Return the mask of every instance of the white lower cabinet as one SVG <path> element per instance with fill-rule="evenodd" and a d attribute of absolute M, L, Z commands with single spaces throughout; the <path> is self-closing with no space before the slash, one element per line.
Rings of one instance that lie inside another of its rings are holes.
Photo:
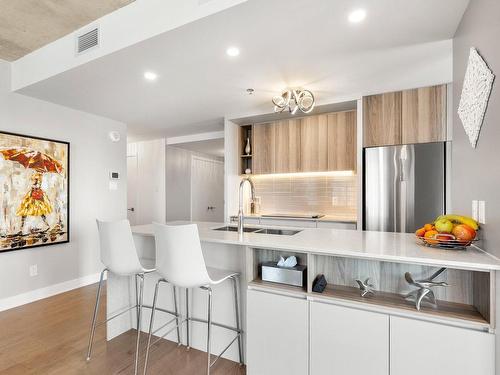
<path fill-rule="evenodd" d="M 414 319 L 406 318 L 318 301 L 313 301 L 254 290 L 248 290 L 247 301 L 247 375 L 434 375 L 495 375 L 495 334 Z"/>
<path fill-rule="evenodd" d="M 311 370 L 310 375 L 327 375 L 331 374 L 346 375 L 389 375 L 389 319 L 387 315 L 318 302 L 311 302 L 310 319 L 311 338 L 310 336 Z"/>
<path fill-rule="evenodd" d="M 247 375 L 303 375 L 308 374 L 308 304 L 307 300 L 252 290 L 248 290 L 247 297 Z"/>
<path fill-rule="evenodd" d="M 396 317 L 391 317 L 391 329 L 390 333 L 391 339 L 391 375 L 417 375 L 428 374 L 451 375 L 495 375 L 495 338 L 493 334 L 411 319 Z"/>

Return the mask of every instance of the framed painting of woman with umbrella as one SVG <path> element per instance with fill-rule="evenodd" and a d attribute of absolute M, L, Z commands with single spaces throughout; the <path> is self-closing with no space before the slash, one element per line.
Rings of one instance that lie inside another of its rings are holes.
<path fill-rule="evenodd" d="M 15 250 L 26 248 L 69 242 L 69 142 L 59 141 L 10 133 L 0 132 L 0 252 Z"/>

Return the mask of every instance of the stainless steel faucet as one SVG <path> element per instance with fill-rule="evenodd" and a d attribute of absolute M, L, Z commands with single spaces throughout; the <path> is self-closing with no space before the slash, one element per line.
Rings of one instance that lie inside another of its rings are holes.
<path fill-rule="evenodd" d="M 251 177 L 244 177 L 240 183 L 239 190 L 239 200 L 238 223 L 238 233 L 240 238 L 244 237 L 243 236 L 244 221 L 243 202 L 243 189 L 246 182 L 250 183 L 251 191 L 251 200 L 255 202 L 255 190 L 254 185 L 250 178 Z"/>

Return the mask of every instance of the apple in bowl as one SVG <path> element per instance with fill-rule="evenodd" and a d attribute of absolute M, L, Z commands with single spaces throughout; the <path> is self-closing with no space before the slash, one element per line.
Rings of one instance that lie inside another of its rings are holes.
<path fill-rule="evenodd" d="M 453 228 L 452 233 L 455 237 L 458 240 L 465 243 L 468 243 L 475 239 L 476 235 L 476 231 L 472 228 L 469 226 L 465 224 L 461 224 L 457 225 Z"/>

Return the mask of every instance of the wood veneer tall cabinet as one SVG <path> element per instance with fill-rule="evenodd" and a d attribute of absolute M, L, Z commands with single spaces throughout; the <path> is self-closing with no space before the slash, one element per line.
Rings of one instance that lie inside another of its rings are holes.
<path fill-rule="evenodd" d="M 300 165 L 300 158 L 301 152 L 300 145 L 301 135 L 300 120 L 291 119 L 293 120 L 288 120 L 276 121 L 275 126 L 275 173 L 289 173 L 298 172 L 301 170 Z"/>
<path fill-rule="evenodd" d="M 446 126 L 447 90 L 445 85 L 441 85 L 410 90 L 406 90 L 402 92 L 402 144 L 422 143 L 446 141 Z"/>
<path fill-rule="evenodd" d="M 401 128 L 402 118 L 401 114 L 402 108 L 402 92 L 392 92 L 383 94 L 368 96 L 363 98 L 363 120 L 364 124 L 363 141 L 363 146 L 367 147 L 391 145 L 401 144 L 402 139 L 401 134 Z"/>
<path fill-rule="evenodd" d="M 275 151 L 276 133 L 276 127 L 274 122 L 259 124 L 253 126 L 253 174 L 266 174 L 275 173 L 275 161 L 276 155 Z"/>
<path fill-rule="evenodd" d="M 356 124 L 357 115 L 356 111 L 346 111 L 329 114 L 327 117 L 328 130 L 327 134 L 328 144 L 327 148 L 328 152 L 328 171 L 337 171 L 356 170 L 357 137 Z"/>
<path fill-rule="evenodd" d="M 369 96 L 363 98 L 363 131 L 363 146 L 368 147 L 433 142 L 446 141 L 447 97 L 447 88 L 445 84 L 436 86 L 427 87 Z"/>
<path fill-rule="evenodd" d="M 325 113 L 321 115 L 309 116 L 301 119 L 300 126 L 300 172 L 328 171 L 328 117 Z"/>
<path fill-rule="evenodd" d="M 311 116 L 295 119 L 290 119 L 253 125 L 252 136 L 253 150 L 252 154 L 253 174 L 260 174 L 329 171 L 356 170 L 356 127 L 357 111 L 345 111 Z"/>

